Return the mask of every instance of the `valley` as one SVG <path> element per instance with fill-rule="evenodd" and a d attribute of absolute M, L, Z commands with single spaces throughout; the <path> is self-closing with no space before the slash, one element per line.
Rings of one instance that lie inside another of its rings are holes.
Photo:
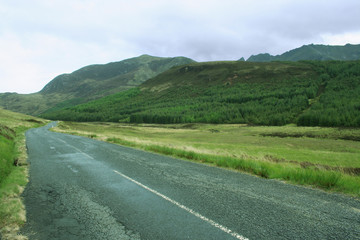
<path fill-rule="evenodd" d="M 303 206 L 305 197 L 297 198 L 299 192 L 308 199 L 314 198 L 317 205 L 322 206 L 324 201 L 332 202 L 335 210 L 331 215 L 332 220 L 338 211 L 345 216 L 351 216 L 347 226 L 338 227 L 333 233 L 343 237 L 343 232 L 351 232 L 351 237 L 359 233 L 353 228 L 359 215 L 360 177 L 360 45 L 341 46 L 306 45 L 277 56 L 266 54 L 254 55 L 247 60 L 231 61 L 198 62 L 185 57 L 164 58 L 145 55 L 117 62 L 90 65 L 69 73 L 57 76 L 40 91 L 32 94 L 0 93 L 0 218 L 0 238 L 12 239 L 26 220 L 21 194 L 28 181 L 30 164 L 30 178 L 33 182 L 28 184 L 27 198 L 30 220 L 23 233 L 32 237 L 32 227 L 38 227 L 36 234 L 46 240 L 49 236 L 95 238 L 102 239 L 109 234 L 118 234 L 119 229 L 126 238 L 138 239 L 139 234 L 152 220 L 146 219 L 138 227 L 138 216 L 122 225 L 122 210 L 118 206 L 116 198 L 121 198 L 130 220 L 139 207 L 142 213 L 149 211 L 145 206 L 149 198 L 161 210 L 163 199 L 175 206 L 169 208 L 180 216 L 190 213 L 205 228 L 230 238 L 247 239 L 238 233 L 231 234 L 218 227 L 223 223 L 242 234 L 240 225 L 245 224 L 237 214 L 228 219 L 221 216 L 221 211 L 208 211 L 206 206 L 224 205 L 227 211 L 231 212 L 227 205 L 239 206 L 238 201 L 244 200 L 250 207 L 255 202 L 269 214 L 266 218 L 272 218 L 270 205 L 278 209 L 287 208 L 295 214 L 302 225 L 313 229 L 312 236 L 327 237 L 333 224 L 322 211 L 316 214 L 324 216 L 321 231 L 317 233 L 315 225 L 305 220 L 302 209 L 313 213 L 313 207 Z M 55 216 L 49 217 L 43 211 L 44 221 L 51 223 L 43 234 L 41 222 L 37 222 L 38 200 Z M 251 227 L 263 217 L 261 211 L 244 235 L 268 240 L 267 236 L 252 232 Z M 181 189 L 174 192 L 174 199 L 162 194 L 169 189 L 163 183 L 164 178 Z M 229 199 L 235 191 L 237 200 L 218 203 L 225 185 Z M 127 209 L 128 199 L 118 188 L 125 189 L 139 204 Z M 151 229 L 141 233 L 150 238 L 156 236 L 167 239 L 163 232 Z M 265 229 L 275 237 L 278 232 L 264 220 L 257 228 Z M 107 226 L 98 217 L 98 211 L 113 224 L 112 231 L 103 231 Z M 194 206 L 200 210 L 193 215 L 188 195 L 199 200 Z M 72 196 L 77 196 L 87 202 L 84 209 L 78 209 L 79 202 Z M 117 196 L 110 203 L 100 196 L 105 194 Z M 100 186 L 95 191 L 86 183 L 89 179 Z M 212 171 L 221 173 L 222 178 L 216 183 Z M 291 237 L 298 236 L 295 230 L 280 235 Z M 264 185 L 275 189 L 283 189 L 277 193 L 269 192 Z M 218 189 L 213 193 L 207 182 L 211 182 Z M 203 195 L 207 195 L 212 201 L 203 203 Z M 336 208 L 343 203 L 348 204 L 346 210 Z M 165 224 L 175 237 L 177 230 Z M 31 128 L 37 128 L 29 131 L 26 144 L 24 133 Z M 301 207 L 297 209 L 290 207 L 294 201 Z M 175 174 L 170 164 L 181 169 Z M 198 174 L 204 177 L 199 188 Z M 58 121 L 42 128 L 49 120 Z M 54 176 L 57 178 L 49 184 L 46 180 Z M 107 177 L 111 175 L 112 186 L 108 185 Z M 90 218 L 79 217 L 89 212 Z M 302 236 L 309 236 L 307 231 L 301 231 Z M 240 213 L 253 214 L 239 208 Z M 219 222 L 206 217 L 207 213 Z M 234 218 L 242 221 L 234 225 Z M 288 214 L 279 214 L 285 220 Z M 288 196 L 284 202 L 280 201 L 283 196 Z M 288 226 L 298 226 L 295 221 Z M 239 185 L 243 178 L 246 185 Z M 196 236 L 204 234 L 200 229 Z M 185 171 L 189 177 L 182 178 Z M 156 210 L 150 216 L 157 216 Z M 128 226 L 136 232 L 128 231 Z M 175 221 L 183 222 L 181 217 Z M 30 161 L 26 156 L 30 152 Z M 45 165 L 49 171 L 43 171 Z"/>

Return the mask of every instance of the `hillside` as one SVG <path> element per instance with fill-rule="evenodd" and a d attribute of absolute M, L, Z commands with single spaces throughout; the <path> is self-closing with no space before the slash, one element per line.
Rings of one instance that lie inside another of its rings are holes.
<path fill-rule="evenodd" d="M 64 74 L 55 78 L 39 92 L 43 94 L 60 93 L 73 93 L 74 96 L 79 97 L 89 97 L 89 95 L 102 95 L 105 93 L 113 93 L 139 85 L 150 78 L 155 76 L 160 73 L 169 69 L 174 66 L 181 65 L 193 62 L 193 60 L 184 57 L 168 58 L 155 57 L 147 55 L 142 55 L 142 56 L 125 60 L 123 61 L 110 63 L 102 65 L 91 65 L 80 69 L 70 74 Z"/>
<path fill-rule="evenodd" d="M 68 106 L 72 106 L 122 91 L 135 87 L 152 77 L 175 66 L 195 62 L 188 58 L 183 57 L 167 58 L 155 57 L 147 55 L 142 56 L 111 63 L 101 65 L 101 64 L 87 66 L 69 74 L 63 74 L 56 77 L 45 86 L 40 92 L 32 94 L 26 94 L 6 93 L 0 94 L 0 106 L 13 111 L 34 115 L 40 114 L 52 108 L 56 109 Z"/>
<path fill-rule="evenodd" d="M 317 45 L 312 44 L 310 45 L 305 45 L 299 48 L 294 49 L 284 53 L 280 55 L 273 56 L 267 53 L 257 54 L 259 55 L 253 55 L 246 60 L 252 62 L 259 62 L 282 61 L 289 61 L 312 60 L 324 61 L 329 60 L 339 60 L 343 61 L 348 60 L 360 60 L 360 45 L 354 45 L 348 44 L 344 46 L 339 46 Z"/>
<path fill-rule="evenodd" d="M 195 63 L 171 69 L 145 82 L 136 88 L 71 108 L 67 108 L 41 116 L 51 119 L 77 121 L 113 121 L 141 123 L 190 123 L 194 122 L 211 123 L 243 123 L 259 125 L 282 125 L 292 123 L 308 126 L 360 126 L 360 101 L 358 97 L 360 93 L 360 61 L 352 62 L 282 62 L 261 63 L 241 62 L 223 62 Z"/>

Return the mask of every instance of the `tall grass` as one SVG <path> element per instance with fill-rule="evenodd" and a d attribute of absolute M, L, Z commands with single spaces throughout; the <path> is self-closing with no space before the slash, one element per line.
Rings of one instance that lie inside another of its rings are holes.
<path fill-rule="evenodd" d="M 7 137 L 0 135 L 0 183 L 7 177 L 12 170 L 15 156 L 14 151 L 15 142 L 14 144 L 14 138 L 9 136 Z"/>
<path fill-rule="evenodd" d="M 0 183 L 0 198 L 1 202 L 0 207 L 0 232 L 2 232 L 5 239 L 11 239 L 11 237 L 18 228 L 13 226 L 22 226 L 25 222 L 24 206 L 23 205 L 20 198 L 18 197 L 27 183 L 27 173 L 26 167 L 22 166 L 23 167 L 14 167 L 10 174 L 6 177 L 2 183 Z"/>
<path fill-rule="evenodd" d="M 31 127 L 38 127 L 45 124 L 46 121 L 21 114 L 11 112 L 6 110 L 0 109 L 0 233 L 1 239 L 25 239 L 18 235 L 19 228 L 23 225 L 26 219 L 24 206 L 21 199 L 21 193 L 27 182 L 26 149 L 24 132 Z"/>
<path fill-rule="evenodd" d="M 332 171 L 323 169 L 303 168 L 300 166 L 289 163 L 279 163 L 249 159 L 231 157 L 206 154 L 163 146 L 155 145 L 145 145 L 128 141 L 117 138 L 108 138 L 107 141 L 127 146 L 139 148 L 144 150 L 184 159 L 216 165 L 216 166 L 238 170 L 250 173 L 264 178 L 285 180 L 289 182 L 303 185 L 314 186 L 322 189 L 347 193 L 355 196 L 360 197 L 360 177 L 347 175 L 340 172 Z"/>

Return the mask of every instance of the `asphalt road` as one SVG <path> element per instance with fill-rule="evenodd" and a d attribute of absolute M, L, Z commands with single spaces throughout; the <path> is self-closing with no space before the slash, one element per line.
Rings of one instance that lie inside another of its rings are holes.
<path fill-rule="evenodd" d="M 349 197 L 287 184 L 274 180 L 268 180 L 249 175 L 158 155 L 81 137 L 51 132 L 49 126 L 30 130 L 26 133 L 30 167 L 30 181 L 23 194 L 27 212 L 27 222 L 21 233 L 32 239 L 166 239 L 351 239 L 360 239 L 360 201 Z"/>

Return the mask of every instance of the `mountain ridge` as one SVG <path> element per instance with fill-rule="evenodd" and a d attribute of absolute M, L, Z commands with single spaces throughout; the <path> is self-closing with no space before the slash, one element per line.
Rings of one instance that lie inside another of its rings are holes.
<path fill-rule="evenodd" d="M 142 90 L 152 85 L 153 92 L 158 92 L 172 87 L 172 85 L 176 85 L 180 88 L 185 86 L 190 87 L 194 87 L 200 82 L 206 90 L 222 78 L 223 84 L 227 84 L 230 86 L 237 81 L 237 74 L 231 76 L 227 74 L 237 63 L 242 62 L 241 66 L 246 69 L 253 60 L 257 60 L 259 62 L 295 62 L 299 60 L 314 59 L 318 60 L 351 59 L 360 59 L 360 45 L 331 46 L 310 44 L 286 52 L 281 55 L 273 56 L 269 54 L 260 54 L 252 56 L 246 61 L 242 57 L 236 64 L 230 61 L 226 62 L 206 62 L 198 63 L 186 57 L 178 57 L 168 58 L 151 56 L 146 54 L 116 62 L 88 65 L 73 72 L 59 75 L 46 84 L 41 91 L 32 94 L 0 93 L 0 107 L 14 111 L 34 115 L 38 115 L 71 107 L 108 96 L 114 94 L 139 86 Z M 287 68 L 286 76 L 291 75 L 290 68 L 284 65 L 279 63 L 277 70 L 272 71 L 272 65 L 266 66 L 270 69 L 247 69 L 252 73 L 247 76 L 243 76 L 243 80 L 247 78 L 252 79 L 255 75 L 257 80 L 262 79 L 268 79 L 278 75 L 276 71 L 282 71 L 282 68 Z M 162 79 L 163 83 L 158 82 L 156 86 L 155 81 L 160 81 L 161 78 L 156 78 L 160 74 L 165 73 L 175 67 L 182 65 L 176 73 L 171 72 L 171 77 L 179 81 L 176 83 L 167 81 L 166 79 Z M 188 77 L 195 82 L 184 81 L 184 77 Z M 184 94 L 173 89 L 174 94 Z M 297 71 L 295 66 L 292 71 Z M 321 64 L 317 62 L 318 68 Z M 329 62 L 324 65 L 331 65 Z M 328 68 L 323 66 L 320 68 Z"/>
<path fill-rule="evenodd" d="M 0 105 L 7 109 L 31 115 L 38 115 L 48 110 L 57 106 L 62 107 L 75 105 L 129 89 L 138 85 L 150 78 L 158 74 L 171 68 L 171 67 L 194 62 L 194 60 L 184 57 L 175 57 L 171 58 L 157 57 L 144 54 L 140 56 L 106 64 L 95 64 L 86 66 L 71 73 L 62 74 L 56 77 L 43 87 L 43 89 L 36 93 L 30 94 L 4 93 L 0 94 Z"/>
<path fill-rule="evenodd" d="M 339 45 L 330 45 L 311 44 L 307 45 L 304 45 L 298 48 L 293 49 L 286 52 L 282 54 L 273 56 L 268 53 L 262 53 L 255 55 L 250 56 L 246 61 L 255 62 L 283 61 L 290 61 L 313 60 L 323 61 L 334 60 L 347 61 L 352 60 L 356 60 L 360 59 L 360 44 L 358 45 L 347 44 L 343 46 Z"/>
<path fill-rule="evenodd" d="M 44 87 L 40 92 L 45 94 L 62 91 L 71 92 L 78 92 L 73 89 L 75 83 L 75 87 L 78 87 L 77 82 L 84 80 L 89 80 L 102 81 L 106 80 L 111 83 L 115 81 L 123 83 L 122 86 L 130 86 L 137 85 L 165 70 L 177 65 L 193 62 L 191 59 L 183 57 L 165 58 L 152 56 L 144 54 L 138 57 L 131 58 L 116 62 L 112 62 L 105 64 L 95 64 L 86 66 L 75 71 L 69 74 L 62 74 L 56 77 L 46 85 Z M 139 70 L 144 72 L 147 67 L 150 71 L 141 75 L 134 73 Z M 158 68 L 153 66 L 159 64 Z M 159 66 L 164 65 L 166 66 Z"/>

